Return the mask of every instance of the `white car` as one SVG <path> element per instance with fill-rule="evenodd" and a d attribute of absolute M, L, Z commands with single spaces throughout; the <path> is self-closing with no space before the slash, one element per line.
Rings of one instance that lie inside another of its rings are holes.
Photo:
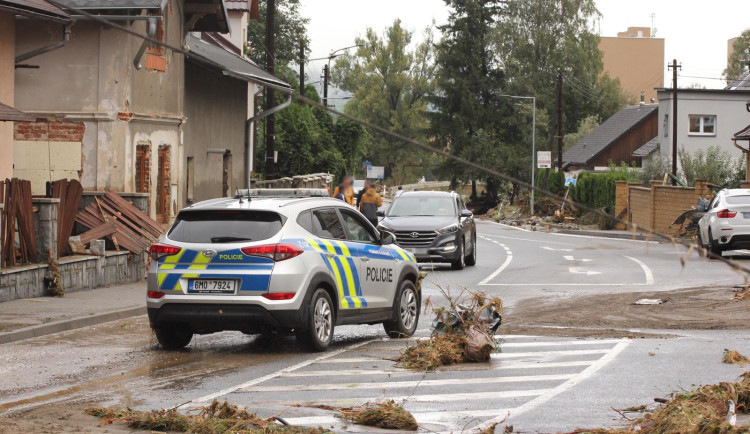
<path fill-rule="evenodd" d="M 750 248 L 750 189 L 726 189 L 719 191 L 710 204 L 704 216 L 700 219 L 698 224 L 699 228 L 698 235 L 700 245 L 707 248 L 714 254 L 720 256 L 723 251 Z"/>
<path fill-rule="evenodd" d="M 275 330 L 292 332 L 313 350 L 322 351 L 329 347 L 336 324 L 382 324 L 390 337 L 411 336 L 416 329 L 421 308 L 421 295 L 416 285 L 419 273 L 414 255 L 398 247 L 391 233 L 379 233 L 360 213 L 341 201 L 330 198 L 269 198 L 244 196 L 200 202 L 182 210 L 166 235 L 151 248 L 152 259 L 148 276 L 147 308 L 150 324 L 160 344 L 166 349 L 178 349 L 187 345 L 194 335 L 233 330 L 254 334 Z"/>

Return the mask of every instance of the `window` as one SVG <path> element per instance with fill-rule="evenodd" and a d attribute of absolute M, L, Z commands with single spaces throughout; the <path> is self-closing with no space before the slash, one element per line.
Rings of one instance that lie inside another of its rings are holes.
<path fill-rule="evenodd" d="M 689 133 L 692 135 L 709 135 L 713 136 L 716 135 L 716 115 L 690 115 L 689 118 L 690 122 L 689 129 Z"/>
<path fill-rule="evenodd" d="M 194 193 L 195 182 L 194 173 L 194 157 L 187 157 L 187 178 L 186 182 L 187 186 L 186 185 L 187 195 L 187 201 L 193 202 L 195 198 Z"/>
<path fill-rule="evenodd" d="M 284 222 L 280 215 L 272 212 L 255 211 L 214 210 L 212 211 L 184 211 L 179 214 L 173 227 L 169 233 L 169 238 L 175 241 L 194 243 L 228 243 L 250 241 L 259 241 L 271 238 L 281 230 Z"/>
<path fill-rule="evenodd" d="M 663 130 L 663 135 L 664 137 L 668 137 L 669 135 L 669 115 L 667 114 L 664 115 Z"/>
<path fill-rule="evenodd" d="M 313 230 L 313 234 L 322 238 L 335 239 L 339 239 L 344 240 L 346 237 L 344 230 L 337 213 L 333 208 L 314 210 L 312 220 Z"/>
<path fill-rule="evenodd" d="M 408 196 L 401 196 L 395 199 L 388 212 L 388 217 L 415 216 L 436 216 L 451 217 L 456 216 L 456 205 L 451 197 L 443 196 L 418 196 L 410 195 Z"/>
<path fill-rule="evenodd" d="M 369 228 L 369 225 L 360 220 L 355 214 L 349 211 L 343 210 L 341 212 L 344 223 L 350 237 L 351 241 L 366 243 L 371 244 L 375 244 L 377 239 Z"/>
<path fill-rule="evenodd" d="M 171 149 L 169 145 L 160 145 L 158 149 L 158 167 L 157 190 L 157 220 L 161 223 L 168 223 L 171 215 L 170 209 L 171 197 Z"/>
<path fill-rule="evenodd" d="M 313 233 L 312 216 L 311 211 L 306 211 L 299 214 L 297 218 L 297 223 L 309 233 Z"/>

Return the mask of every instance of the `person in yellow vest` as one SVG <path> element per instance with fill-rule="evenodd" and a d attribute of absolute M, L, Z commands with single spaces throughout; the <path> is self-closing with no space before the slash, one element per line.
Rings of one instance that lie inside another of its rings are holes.
<path fill-rule="evenodd" d="M 362 213 L 376 228 L 378 223 L 377 210 L 383 205 L 383 199 L 376 191 L 373 185 L 368 180 L 365 184 L 364 191 L 359 203 L 360 210 Z"/>
<path fill-rule="evenodd" d="M 334 189 L 333 197 L 342 200 L 346 202 L 350 205 L 354 206 L 354 194 L 353 190 L 351 186 L 351 177 L 348 176 L 343 179 L 341 184 Z"/>

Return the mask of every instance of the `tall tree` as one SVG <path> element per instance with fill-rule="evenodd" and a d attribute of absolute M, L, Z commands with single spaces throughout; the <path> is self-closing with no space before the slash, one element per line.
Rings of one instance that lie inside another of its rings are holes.
<path fill-rule="evenodd" d="M 746 29 L 734 42 L 732 48 L 733 50 L 731 55 L 728 60 L 727 67 L 724 72 L 724 75 L 728 81 L 736 79 L 750 68 L 750 29 Z"/>
<path fill-rule="evenodd" d="M 427 110 L 426 96 L 432 91 L 432 81 L 434 73 L 432 32 L 426 31 L 422 42 L 411 48 L 413 34 L 402 26 L 401 20 L 396 19 L 392 25 L 386 28 L 382 35 L 378 35 L 372 28 L 368 28 L 364 36 L 356 38 L 357 50 L 338 59 L 333 70 L 333 81 L 340 88 L 352 93 L 352 98 L 345 107 L 346 112 L 394 132 L 413 138 L 423 139 L 428 124 L 426 116 Z M 404 146 L 402 142 L 373 132 L 364 153 L 374 164 L 386 166 L 387 176 L 393 178 L 394 182 L 401 183 L 414 176 L 413 171 L 402 171 L 406 167 L 422 166 L 429 156 L 421 151 Z"/>
<path fill-rule="evenodd" d="M 292 71 L 288 67 L 289 62 L 298 62 L 300 41 L 305 41 L 305 47 L 309 47 L 309 39 L 307 33 L 307 26 L 310 20 L 301 16 L 300 9 L 301 0 L 276 0 L 275 21 L 275 57 L 277 68 L 288 69 L 287 74 Z M 265 46 L 266 24 L 266 2 L 259 2 L 259 19 L 251 20 L 248 24 L 247 31 L 248 45 L 246 51 L 251 59 L 259 65 L 266 65 L 265 56 L 266 50 Z"/>

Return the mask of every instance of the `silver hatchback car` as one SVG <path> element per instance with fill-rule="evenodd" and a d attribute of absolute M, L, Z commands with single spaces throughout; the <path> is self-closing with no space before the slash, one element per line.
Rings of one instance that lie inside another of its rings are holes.
<path fill-rule="evenodd" d="M 341 201 L 328 198 L 270 198 L 237 196 L 200 202 L 182 210 L 166 235 L 150 249 L 152 261 L 149 269 L 147 303 L 149 320 L 159 342 L 166 349 L 184 348 L 194 335 L 233 330 L 254 334 L 270 331 L 291 331 L 312 350 L 323 351 L 330 345 L 336 325 L 381 323 L 390 337 L 411 336 L 416 329 L 421 308 L 421 294 L 417 287 L 418 270 L 414 256 L 396 245 L 391 234 L 378 232 L 359 212 Z"/>

